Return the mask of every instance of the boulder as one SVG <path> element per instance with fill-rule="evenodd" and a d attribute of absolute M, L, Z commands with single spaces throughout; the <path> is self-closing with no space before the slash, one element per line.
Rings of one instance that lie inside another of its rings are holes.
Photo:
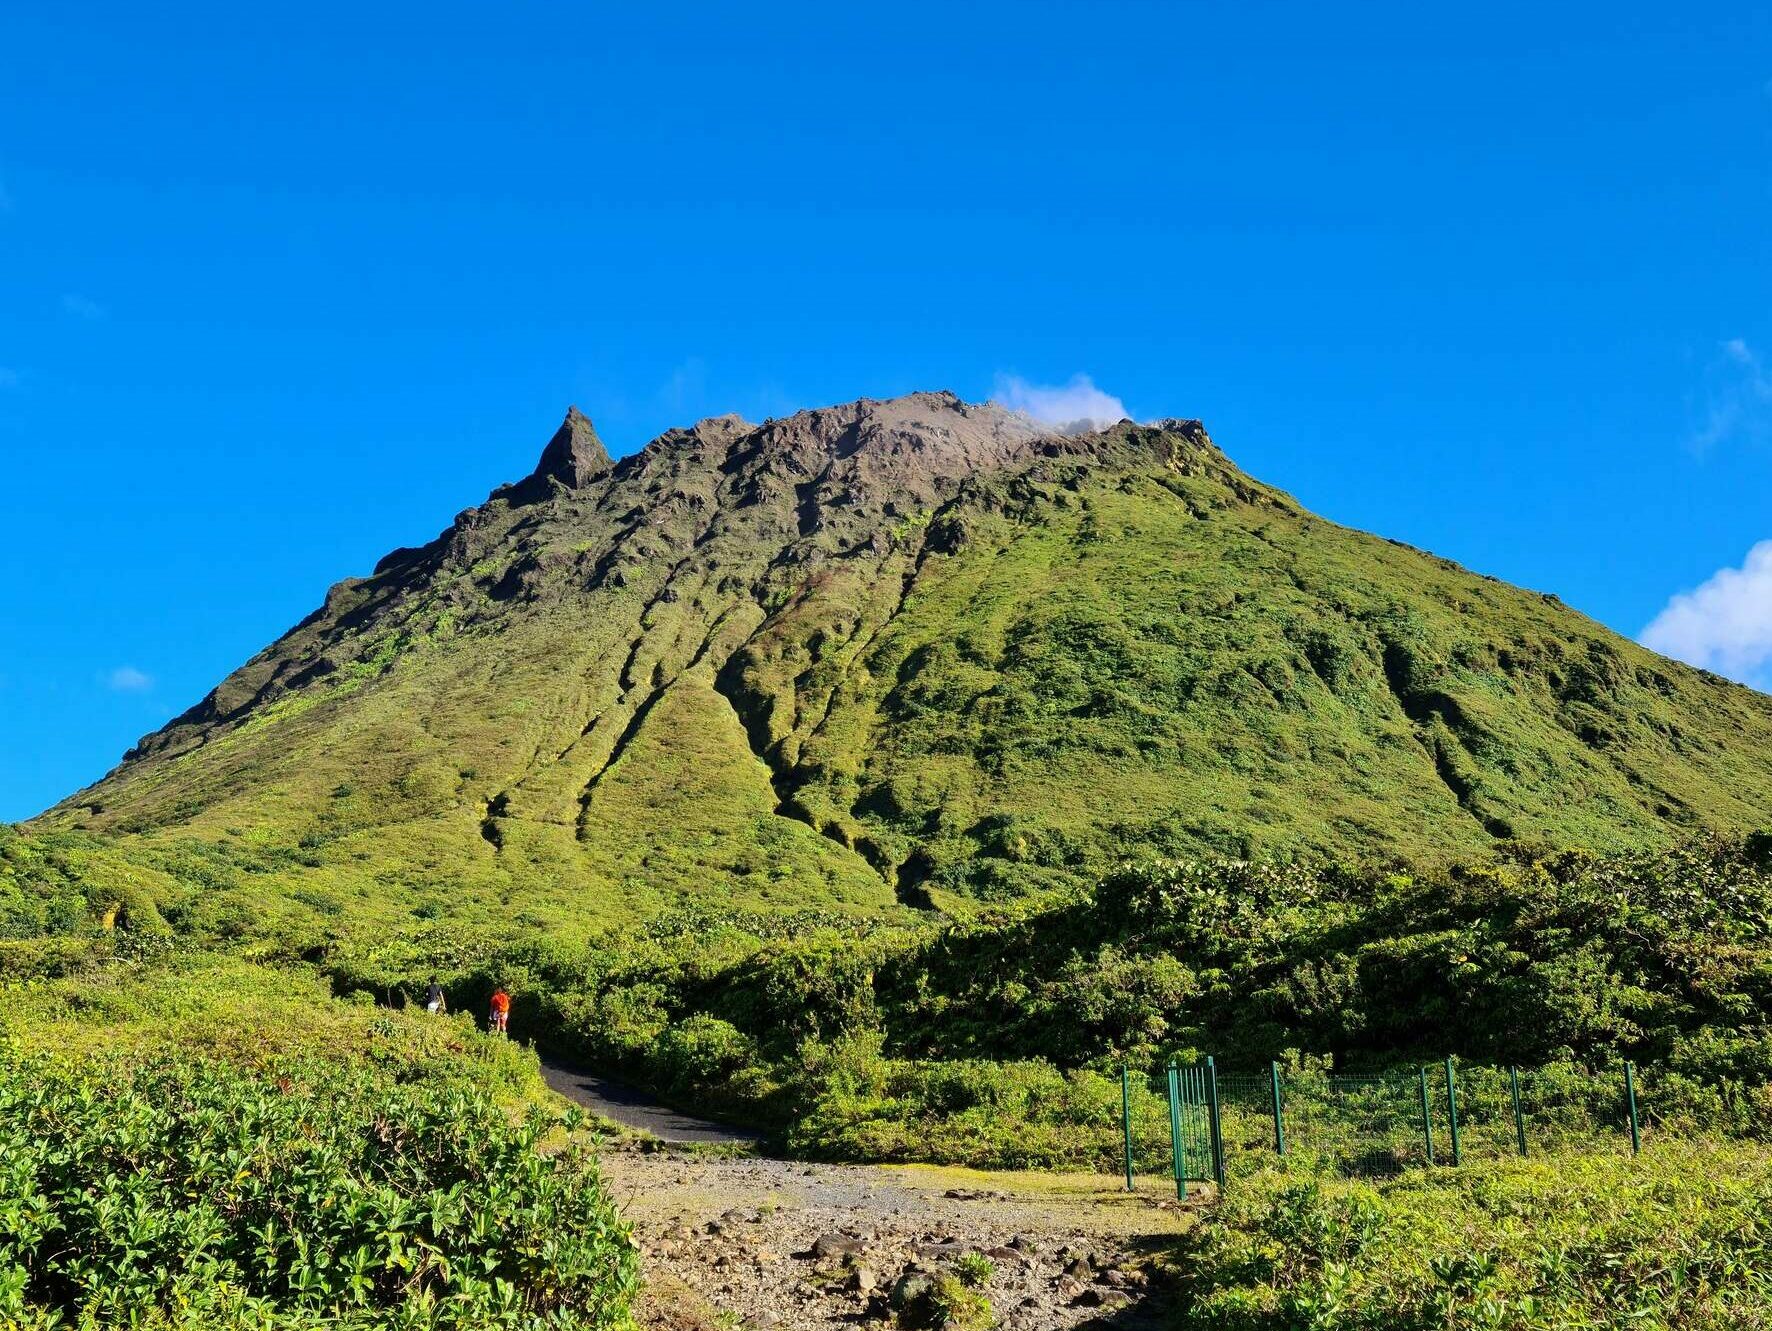
<path fill-rule="evenodd" d="M 810 1250 L 812 1256 L 817 1259 L 824 1260 L 843 1257 L 857 1257 L 864 1253 L 866 1245 L 862 1240 L 839 1232 L 832 1231 L 820 1235 L 813 1243 Z"/>
<path fill-rule="evenodd" d="M 893 1310 L 902 1313 L 912 1311 L 927 1303 L 934 1289 L 934 1279 L 929 1273 L 915 1269 L 910 1269 L 901 1274 L 891 1289 L 888 1302 Z"/>

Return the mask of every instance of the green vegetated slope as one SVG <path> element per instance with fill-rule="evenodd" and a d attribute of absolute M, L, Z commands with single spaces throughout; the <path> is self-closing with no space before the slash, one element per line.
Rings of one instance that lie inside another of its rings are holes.
<path fill-rule="evenodd" d="M 1613 1152 L 1498 1163 L 1445 1176 L 1421 1170 L 1375 1184 L 1304 1180 L 1276 1170 L 1245 1180 L 1175 1254 L 1181 1309 L 1175 1324 L 1186 1331 L 1349 1331 L 1353 1329 L 1492 1328 L 1496 1331 L 1584 1331 L 1588 1328 L 1650 1327 L 1697 1331 L 1758 1331 L 1772 1318 L 1772 1269 L 1765 1257 L 1772 1234 L 1772 1159 L 1763 1146 L 1736 1143 L 1723 1150 L 1710 1143 L 1633 1158 Z"/>
<path fill-rule="evenodd" d="M 1086 883 L 1129 853 L 1359 860 L 1472 858 L 1508 841 L 1625 848 L 1772 821 L 1772 699 L 1652 655 L 1556 602 L 1320 519 L 1238 471 L 1191 421 L 1057 437 L 1000 410 L 922 394 L 824 409 L 754 427 L 731 416 L 698 423 L 612 464 L 585 418 L 570 414 L 532 476 L 465 512 L 435 541 L 332 588 L 320 609 L 128 756 L 115 772 L 30 825 L 44 856 L 109 861 L 143 904 L 220 933 L 433 920 L 575 936 L 687 902 L 769 910 L 815 906 L 875 917 L 934 903 L 964 914 L 977 902 Z"/>

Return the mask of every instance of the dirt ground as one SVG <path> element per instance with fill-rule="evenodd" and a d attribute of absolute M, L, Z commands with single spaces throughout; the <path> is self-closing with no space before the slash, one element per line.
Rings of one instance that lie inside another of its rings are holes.
<path fill-rule="evenodd" d="M 988 1316 L 1004 1331 L 1058 1331 L 1107 1320 L 1133 1329 L 1162 1323 L 1165 1283 L 1158 1259 L 1191 1222 L 1191 1211 L 1147 1180 L 1138 1194 L 1127 1195 L 1121 1179 L 1071 1174 L 997 1173 L 919 1166 L 851 1166 L 629 1150 L 606 1155 L 604 1170 L 616 1202 L 635 1228 L 649 1284 L 640 1319 L 650 1327 L 675 1331 L 742 1326 L 797 1331 L 902 1319 L 914 1325 L 922 1290 L 944 1274 L 966 1273 L 989 1302 Z"/>

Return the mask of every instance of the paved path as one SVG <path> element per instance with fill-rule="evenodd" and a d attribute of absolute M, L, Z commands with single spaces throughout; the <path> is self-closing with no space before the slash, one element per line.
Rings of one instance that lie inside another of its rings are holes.
<path fill-rule="evenodd" d="M 542 1060 L 543 1077 L 552 1089 L 600 1117 L 646 1132 L 670 1144 L 759 1144 L 761 1137 L 748 1130 L 687 1114 L 663 1106 L 643 1092 L 619 1082 L 544 1056 Z"/>

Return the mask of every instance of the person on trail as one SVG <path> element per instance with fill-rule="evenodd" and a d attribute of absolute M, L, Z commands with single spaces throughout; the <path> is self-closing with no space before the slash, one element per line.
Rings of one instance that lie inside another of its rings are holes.
<path fill-rule="evenodd" d="M 435 976 L 430 979 L 425 1002 L 425 1008 L 427 1012 L 439 1015 L 445 1014 L 447 1009 L 444 993 Z"/>
<path fill-rule="evenodd" d="M 496 986 L 490 1001 L 490 1016 L 489 1029 L 500 1034 L 506 1033 L 510 1006 L 510 997 L 502 984 Z"/>

